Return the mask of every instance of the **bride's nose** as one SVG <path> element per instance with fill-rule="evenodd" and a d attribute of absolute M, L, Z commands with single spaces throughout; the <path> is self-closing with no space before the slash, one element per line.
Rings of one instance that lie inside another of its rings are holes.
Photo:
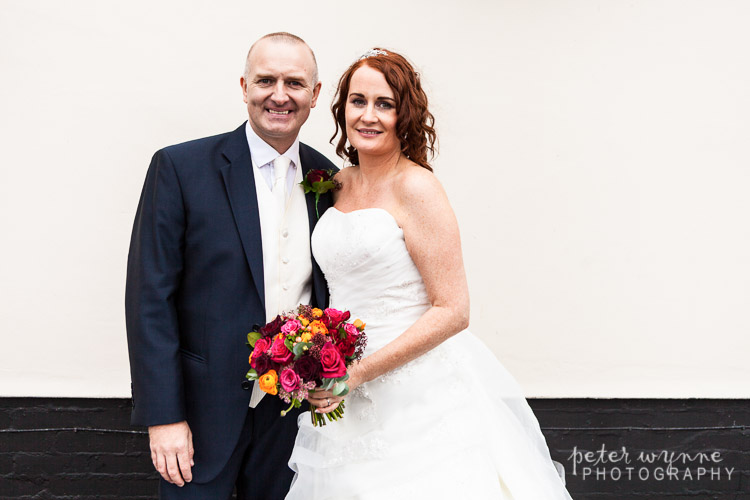
<path fill-rule="evenodd" d="M 362 116 L 362 121 L 366 123 L 372 123 L 377 121 L 377 117 L 373 105 L 368 105 L 365 109 Z"/>

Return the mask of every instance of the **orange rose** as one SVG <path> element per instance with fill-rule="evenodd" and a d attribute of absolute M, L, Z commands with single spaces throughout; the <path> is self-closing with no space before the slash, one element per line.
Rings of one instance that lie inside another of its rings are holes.
<path fill-rule="evenodd" d="M 319 319 L 323 316 L 323 312 L 322 310 L 318 308 L 314 308 L 313 310 L 312 308 L 312 315 L 314 319 Z"/>
<path fill-rule="evenodd" d="M 317 320 L 313 321 L 310 325 L 310 332 L 314 335 L 319 333 L 324 335 L 328 334 L 328 330 L 321 320 Z"/>
<path fill-rule="evenodd" d="M 311 333 L 307 332 L 306 332 L 302 334 L 301 339 L 302 342 L 310 342 L 312 335 Z"/>
<path fill-rule="evenodd" d="M 278 380 L 278 376 L 275 370 L 270 370 L 260 377 L 258 382 L 262 391 L 275 396 L 278 392 L 277 385 Z"/>
<path fill-rule="evenodd" d="M 353 323 L 353 324 L 359 331 L 363 330 L 366 325 L 366 324 L 361 321 L 360 319 L 356 319 Z"/>
<path fill-rule="evenodd" d="M 303 327 L 307 327 L 309 325 L 310 321 L 307 319 L 303 317 L 300 317 L 300 322 L 302 323 Z"/>

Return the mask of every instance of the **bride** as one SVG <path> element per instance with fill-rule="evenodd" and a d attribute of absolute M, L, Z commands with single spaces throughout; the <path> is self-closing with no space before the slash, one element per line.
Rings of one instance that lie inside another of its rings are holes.
<path fill-rule="evenodd" d="M 352 65 L 341 77 L 332 109 L 340 135 L 336 152 L 354 165 L 336 174 L 343 188 L 336 192 L 334 207 L 324 213 L 312 236 L 312 250 L 328 281 L 332 307 L 347 310 L 367 324 L 368 345 L 363 359 L 351 369 L 344 418 L 319 429 L 303 414 L 299 419 L 300 428 L 289 464 L 296 474 L 287 499 L 496 499 L 537 500 L 570 498 L 551 460 L 543 435 L 517 384 L 485 346 L 468 331 L 469 301 L 457 222 L 444 191 L 426 160 L 435 140 L 433 121 L 418 75 L 404 57 L 389 51 L 374 48 Z M 343 398 L 326 391 L 315 391 L 308 401 L 320 413 L 332 412 Z"/>

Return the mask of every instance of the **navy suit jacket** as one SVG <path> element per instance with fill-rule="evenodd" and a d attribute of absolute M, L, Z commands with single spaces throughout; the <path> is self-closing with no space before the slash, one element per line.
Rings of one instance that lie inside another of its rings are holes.
<path fill-rule="evenodd" d="M 132 424 L 147 426 L 187 421 L 193 433 L 195 453 L 194 481 L 204 482 L 216 476 L 230 456 L 237 442 L 247 412 L 251 392 L 243 381 L 249 366 L 246 336 L 254 324 L 265 324 L 264 285 L 261 235 L 252 163 L 243 124 L 235 131 L 168 147 L 157 152 L 151 161 L 135 218 L 128 260 L 126 295 L 126 320 L 133 393 Z M 336 169 L 329 160 L 308 146 L 299 144 L 303 175 L 312 169 Z M 313 302 L 321 307 L 327 303 L 327 287 L 319 267 L 313 260 Z M 316 223 L 314 193 L 306 195 L 311 234 Z M 332 203 L 330 193 L 320 197 L 319 208 L 321 215 Z"/>

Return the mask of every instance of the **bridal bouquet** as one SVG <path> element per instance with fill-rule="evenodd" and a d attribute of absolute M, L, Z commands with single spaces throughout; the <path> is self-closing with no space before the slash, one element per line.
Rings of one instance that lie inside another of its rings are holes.
<path fill-rule="evenodd" d="M 299 305 L 296 311 L 277 316 L 273 321 L 247 334 L 247 340 L 252 352 L 249 358 L 250 368 L 245 377 L 249 380 L 257 380 L 261 390 L 272 395 L 277 395 L 290 406 L 280 414 L 284 416 L 293 408 L 299 408 L 312 389 L 331 390 L 335 396 L 344 396 L 349 392 L 347 368 L 356 360 L 361 359 L 366 343 L 365 324 L 358 319 L 351 323 L 347 321 L 350 317 L 349 311 L 341 311 L 330 308 L 323 310 L 306 305 Z M 325 420 L 337 420 L 343 416 L 344 405 L 343 400 L 333 412 L 324 415 L 311 411 L 313 426 L 325 425 Z"/>

